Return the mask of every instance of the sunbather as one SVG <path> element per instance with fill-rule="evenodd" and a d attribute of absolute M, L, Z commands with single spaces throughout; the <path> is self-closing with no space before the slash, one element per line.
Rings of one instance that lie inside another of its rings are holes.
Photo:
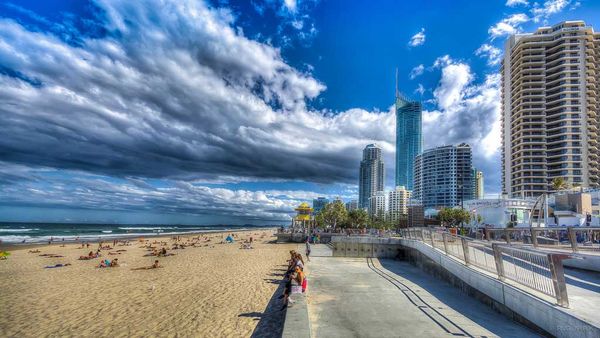
<path fill-rule="evenodd" d="M 155 260 L 154 264 L 150 265 L 152 266 L 144 267 L 134 268 L 131 270 L 147 270 L 152 269 L 161 268 L 163 267 L 159 265 L 159 261 L 157 260 Z"/>
<path fill-rule="evenodd" d="M 48 269 L 51 268 L 56 268 L 68 266 L 72 265 L 70 263 L 62 264 L 58 263 L 60 264 L 56 264 L 53 266 L 45 266 L 44 268 Z"/>

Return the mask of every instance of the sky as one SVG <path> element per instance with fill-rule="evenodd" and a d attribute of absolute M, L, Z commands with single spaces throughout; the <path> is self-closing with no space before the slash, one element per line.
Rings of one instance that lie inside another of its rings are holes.
<path fill-rule="evenodd" d="M 321 196 L 346 200 L 357 199 L 358 171 L 362 148 L 371 142 L 381 145 L 385 157 L 387 190 L 394 188 L 394 112 L 395 73 L 398 68 L 398 88 L 405 95 L 423 102 L 424 148 L 467 142 L 473 147 L 474 166 L 484 172 L 486 196 L 497 196 L 500 191 L 500 87 L 499 65 L 507 36 L 568 20 L 581 20 L 600 28 L 600 0 L 406 1 L 223 0 L 110 1 L 106 0 L 20 1 L 0 1 L 0 221 L 214 224 L 287 224 L 297 204 Z"/>

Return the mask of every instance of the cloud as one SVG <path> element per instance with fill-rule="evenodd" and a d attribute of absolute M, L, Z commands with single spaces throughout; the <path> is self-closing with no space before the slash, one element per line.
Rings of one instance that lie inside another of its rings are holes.
<path fill-rule="evenodd" d="M 0 156 L 0 199 L 5 205 L 76 206 L 106 210 L 153 210 L 166 213 L 208 214 L 276 220 L 286 219 L 297 202 L 317 195 L 310 191 L 251 190 L 236 188 L 234 182 L 259 181 L 303 181 L 330 184 L 356 184 L 358 162 L 364 145 L 375 142 L 383 146 L 388 172 L 393 173 L 395 112 L 352 109 L 341 112 L 310 109 L 306 103 L 317 98 L 327 88 L 307 71 L 300 71 L 284 61 L 278 48 L 249 39 L 235 27 L 235 18 L 228 10 L 208 8 L 202 1 L 151 2 L 123 2 L 100 3 L 107 21 L 100 23 L 108 34 L 100 37 L 83 37 L 77 46 L 67 43 L 54 34 L 31 30 L 11 20 L 0 18 L 0 63 L 11 72 L 0 73 Z M 437 59 L 434 65 L 443 74 L 434 92 L 436 109 L 424 113 L 424 135 L 443 135 L 436 140 L 447 144 L 466 140 L 475 146 L 480 168 L 497 171 L 497 141 L 491 136 L 497 123 L 498 87 L 491 75 L 478 85 L 469 65 L 445 56 Z M 211 186 L 220 183 L 231 185 L 226 188 Z M 427 146 L 433 146 L 432 138 L 426 138 Z M 486 172 L 486 180 L 495 179 Z M 154 184 L 156 178 L 165 184 Z"/>
<path fill-rule="evenodd" d="M 423 85 L 419 83 L 417 87 L 414 92 L 419 94 L 422 95 L 425 93 L 425 89 Z"/>
<path fill-rule="evenodd" d="M 538 22 L 547 20 L 551 15 L 559 13 L 565 9 L 571 2 L 571 0 L 549 0 L 544 2 L 541 6 L 537 3 L 534 4 L 534 8 L 531 11 L 533 15 L 533 21 L 537 23 Z"/>
<path fill-rule="evenodd" d="M 132 176 L 186 180 L 232 177 L 260 179 L 293 179 L 321 182 L 355 182 L 356 166 L 362 147 L 369 142 L 391 143 L 393 129 L 389 112 L 371 112 L 355 109 L 344 112 L 307 110 L 306 101 L 316 98 L 326 87 L 308 73 L 300 72 L 284 62 L 278 49 L 248 39 L 233 27 L 233 17 L 226 10 L 209 8 L 195 1 L 151 3 L 122 1 L 103 5 L 108 19 L 105 26 L 109 34 L 103 38 L 84 39 L 81 46 L 70 46 L 51 34 L 33 32 L 10 20 L 0 20 L 0 59 L 3 65 L 40 84 L 36 86 L 18 77 L 2 74 L 0 80 L 0 152 L 4 161 L 26 165 L 78 170 L 119 177 Z"/>
<path fill-rule="evenodd" d="M 287 221 L 294 212 L 294 208 L 300 203 L 323 195 L 308 191 L 266 190 L 251 191 L 242 189 L 234 190 L 225 188 L 200 185 L 184 181 L 165 181 L 159 186 L 152 185 L 143 179 L 133 178 L 118 180 L 102 176 L 71 171 L 67 172 L 48 169 L 33 169 L 1 162 L 2 167 L 6 166 L 19 170 L 16 175 L 4 170 L 0 170 L 0 198 L 4 205 L 19 206 L 32 206 L 50 208 L 88 209 L 96 211 L 113 211 L 152 212 L 166 214 L 200 216 L 223 216 L 236 219 L 270 221 Z M 28 174 L 9 185 L 2 185 L 3 180 L 20 177 L 20 173 Z"/>
<path fill-rule="evenodd" d="M 420 64 L 412 69 L 409 75 L 410 79 L 414 79 L 419 76 L 423 74 L 425 68 L 423 64 Z"/>
<path fill-rule="evenodd" d="M 423 135 L 436 135 L 436 137 L 425 137 L 425 149 L 443 145 L 456 144 L 463 142 L 470 144 L 473 150 L 474 166 L 484 171 L 487 187 L 498 187 L 500 180 L 499 172 L 500 126 L 500 74 L 487 74 L 481 83 L 475 83 L 476 79 L 469 65 L 463 62 L 455 60 L 448 56 L 444 56 L 435 61 L 442 72 L 440 81 L 437 88 L 433 92 L 436 109 L 425 111 L 423 117 Z"/>
<path fill-rule="evenodd" d="M 435 60 L 433 65 L 432 68 L 439 68 L 444 67 L 452 63 L 452 60 L 449 55 L 446 55 L 439 57 Z"/>
<path fill-rule="evenodd" d="M 495 47 L 488 44 L 482 44 L 475 52 L 476 55 L 481 57 L 485 57 L 488 59 L 487 62 L 488 65 L 493 66 L 500 64 L 502 57 L 502 51 L 498 48 Z"/>
<path fill-rule="evenodd" d="M 518 5 L 523 5 L 528 6 L 529 4 L 527 0 L 507 0 L 506 5 L 506 6 L 513 7 L 514 7 Z"/>
<path fill-rule="evenodd" d="M 284 8 L 291 12 L 295 12 L 297 9 L 297 1 L 295 0 L 284 0 L 283 3 Z"/>
<path fill-rule="evenodd" d="M 449 108 L 454 106 L 464 98 L 465 93 L 465 87 L 472 81 L 473 77 L 469 65 L 462 63 L 451 63 L 444 66 L 442 70 L 442 77 L 438 86 L 434 91 L 434 97 L 436 100 L 437 104 L 442 110 L 446 110 Z"/>
<path fill-rule="evenodd" d="M 425 30 L 426 29 L 422 28 L 421 29 L 419 32 L 412 36 L 409 42 L 409 45 L 413 47 L 419 46 L 424 44 L 426 39 Z"/>
<path fill-rule="evenodd" d="M 522 13 L 517 13 L 519 14 L 514 14 L 504 19 L 488 29 L 488 33 L 491 35 L 492 40 L 496 38 L 508 35 L 517 34 L 520 30 L 520 25 L 530 20 L 528 16 Z"/>

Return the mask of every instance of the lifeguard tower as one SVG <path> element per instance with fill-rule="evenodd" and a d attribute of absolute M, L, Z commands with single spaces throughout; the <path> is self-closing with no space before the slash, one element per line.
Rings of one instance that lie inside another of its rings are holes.
<path fill-rule="evenodd" d="M 298 206 L 295 210 L 298 214 L 292 218 L 292 223 L 291 227 L 294 232 L 303 232 L 309 233 L 311 227 L 314 227 L 315 223 L 314 218 L 312 214 L 313 212 L 313 208 L 309 206 L 305 201 Z"/>

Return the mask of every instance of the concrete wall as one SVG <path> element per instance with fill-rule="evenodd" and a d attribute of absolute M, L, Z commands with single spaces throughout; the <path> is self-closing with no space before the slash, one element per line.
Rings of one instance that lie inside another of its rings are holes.
<path fill-rule="evenodd" d="M 435 249 L 415 240 L 403 239 L 399 241 L 404 248 L 402 252 L 405 258 L 420 266 L 420 267 L 449 281 L 470 295 L 480 299 L 499 311 L 506 314 L 530 327 L 536 327 L 544 332 L 557 337 L 571 337 L 575 336 L 584 338 L 600 337 L 600 329 L 568 313 L 563 309 L 549 302 L 536 297 L 508 284 L 504 283 L 493 277 L 473 269 Z"/>
<path fill-rule="evenodd" d="M 333 253 L 333 257 L 360 257 L 383 258 L 393 258 L 397 256 L 400 248 L 401 248 L 399 239 L 379 238 L 356 236 L 358 237 L 334 236 L 331 241 Z"/>
<path fill-rule="evenodd" d="M 276 235 L 277 239 L 277 243 L 290 243 L 288 242 L 297 243 L 302 243 L 306 241 L 306 234 L 302 233 L 277 233 Z M 332 236 L 335 236 L 335 234 L 325 233 L 321 233 L 323 234 L 319 234 L 320 238 L 320 243 L 325 244 L 330 243 Z"/>

